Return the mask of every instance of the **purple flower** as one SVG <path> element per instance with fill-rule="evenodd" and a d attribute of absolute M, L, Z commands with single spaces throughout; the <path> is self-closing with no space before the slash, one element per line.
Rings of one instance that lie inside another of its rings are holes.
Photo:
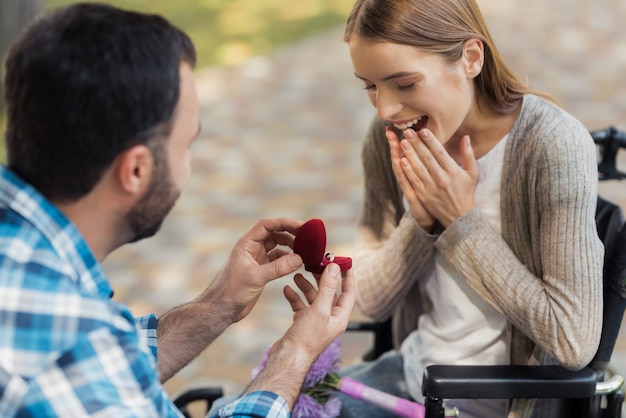
<path fill-rule="evenodd" d="M 340 365 L 341 345 L 341 341 L 338 337 L 327 347 L 311 366 L 304 380 L 302 391 L 296 400 L 291 416 L 297 418 L 308 418 L 312 417 L 327 418 L 334 418 L 339 415 L 341 407 L 340 399 L 336 397 L 335 392 L 337 389 L 336 384 L 339 378 L 337 374 Z M 266 350 L 260 363 L 251 373 L 251 378 L 254 379 L 267 364 L 270 347 Z"/>
<path fill-rule="evenodd" d="M 319 383 L 328 373 L 336 373 L 339 369 L 341 349 L 341 341 L 338 337 L 328 346 L 311 366 L 304 380 L 303 388 L 307 388 L 312 387 Z"/>
<path fill-rule="evenodd" d="M 291 414 L 292 418 L 309 418 L 313 417 L 320 418 L 334 418 L 338 416 L 340 411 L 341 405 L 340 398 L 332 397 L 324 404 L 320 403 L 312 397 L 305 394 L 300 394 L 297 399 Z"/>
<path fill-rule="evenodd" d="M 256 378 L 258 374 L 262 371 L 267 364 L 268 360 L 268 356 L 271 346 L 267 348 L 267 349 L 264 353 L 262 359 L 260 363 L 257 367 L 252 370 L 251 374 L 251 378 L 252 380 Z"/>

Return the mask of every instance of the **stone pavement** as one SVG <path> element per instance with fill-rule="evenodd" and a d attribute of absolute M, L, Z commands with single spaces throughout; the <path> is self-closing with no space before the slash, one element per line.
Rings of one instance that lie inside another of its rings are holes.
<path fill-rule="evenodd" d="M 203 135 L 192 148 L 194 176 L 157 237 L 118 250 L 104 263 L 119 300 L 129 304 L 137 315 L 149 312 L 161 313 L 198 295 L 216 274 L 236 240 L 260 217 L 288 216 L 306 220 L 317 216 L 325 221 L 328 234 L 328 249 L 337 255 L 349 255 L 361 194 L 360 143 L 373 112 L 359 81 L 355 80 L 341 28 L 276 51 L 268 56 L 255 58 L 238 68 L 198 70 L 197 75 L 202 115 Z M 525 75 L 533 87 L 550 93 L 559 103 L 593 130 L 613 125 L 626 130 L 626 3 L 622 0 L 528 0 L 521 2 L 502 0 L 479 0 L 497 46 L 517 73 Z M 251 315 L 229 329 L 194 362 L 165 385 L 172 395 L 189 386 L 222 385 L 228 394 L 242 388 L 248 381 L 250 370 L 257 364 L 263 351 L 285 331 L 291 322 L 291 312 L 280 291 L 289 278 L 270 284 Z M 344 357 L 348 363 L 368 347 L 369 336 L 345 336 Z M 601 184 L 602 194 L 626 207 L 625 182 Z M 618 367 L 626 366 L 626 338 L 619 340 L 616 358 Z M 621 155 L 621 168 L 626 171 L 626 156 Z"/>

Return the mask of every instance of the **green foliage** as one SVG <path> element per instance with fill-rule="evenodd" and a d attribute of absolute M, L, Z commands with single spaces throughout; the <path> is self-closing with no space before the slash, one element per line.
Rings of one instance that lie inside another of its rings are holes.
<path fill-rule="evenodd" d="M 103 0 L 105 2 L 122 8 L 163 15 L 176 25 L 187 32 L 193 40 L 198 54 L 198 68 L 213 66 L 237 66 L 250 57 L 269 53 L 275 47 L 298 41 L 321 31 L 342 26 L 355 0 L 163 0 Z M 45 0 L 46 10 L 78 2 L 77 0 Z M 6 115 L 0 111 L 0 143 L 2 143 L 6 124 Z M 4 146 L 0 146 L 0 163 L 5 161 Z"/>
<path fill-rule="evenodd" d="M 195 43 L 198 53 L 198 68 L 217 65 L 224 66 L 236 66 L 252 56 L 266 54 L 277 46 L 293 42 L 327 29 L 342 26 L 355 0 L 182 0 L 178 1 L 166 0 L 106 0 L 107 3 L 123 8 L 161 14 L 188 33 Z M 46 8 L 49 9 L 77 2 L 70 0 L 46 0 Z"/>

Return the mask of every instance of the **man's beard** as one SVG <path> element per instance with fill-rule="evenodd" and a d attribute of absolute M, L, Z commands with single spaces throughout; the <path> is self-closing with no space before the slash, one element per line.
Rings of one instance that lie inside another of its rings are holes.
<path fill-rule="evenodd" d="M 164 220 L 175 204 L 180 194 L 173 183 L 167 165 L 167 161 L 161 145 L 158 145 L 152 149 L 155 164 L 148 189 L 145 194 L 139 202 L 127 215 L 127 220 L 132 236 L 129 242 L 135 242 L 155 235 L 159 230 Z"/>

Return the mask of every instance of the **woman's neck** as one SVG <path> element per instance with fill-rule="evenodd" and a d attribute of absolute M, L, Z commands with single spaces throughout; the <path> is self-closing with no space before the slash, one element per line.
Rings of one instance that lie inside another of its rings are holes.
<path fill-rule="evenodd" d="M 456 133 L 445 145 L 448 152 L 457 162 L 461 162 L 460 151 L 460 142 L 463 136 L 469 135 L 476 160 L 480 158 L 486 154 L 503 138 L 510 132 L 519 114 L 521 107 L 521 101 L 514 111 L 505 114 L 493 112 L 490 109 L 486 112 L 480 110 L 478 105 L 473 115 L 469 115 L 466 120 Z M 482 106 L 481 109 L 488 109 L 488 106 Z"/>

